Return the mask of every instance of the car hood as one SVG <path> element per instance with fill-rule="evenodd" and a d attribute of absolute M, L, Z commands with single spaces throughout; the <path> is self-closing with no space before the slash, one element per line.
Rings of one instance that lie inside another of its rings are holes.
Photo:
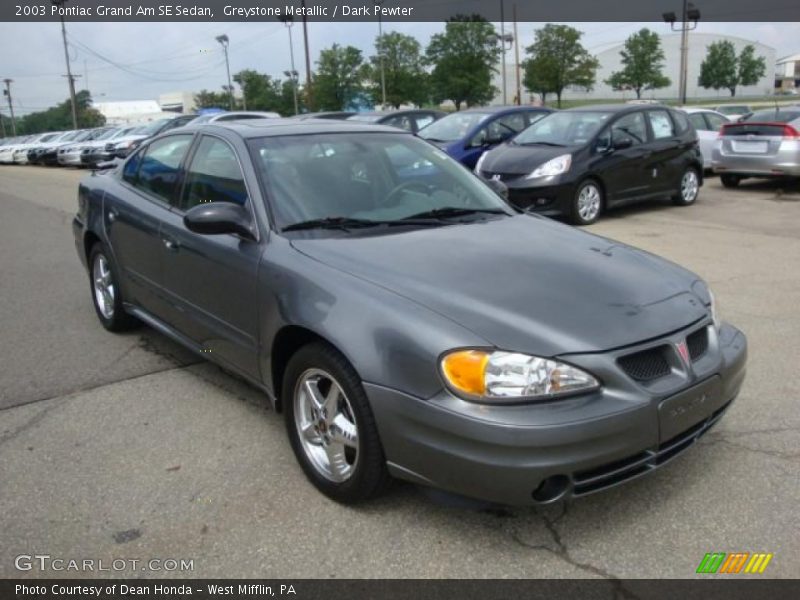
<path fill-rule="evenodd" d="M 674 264 L 634 248 L 539 217 L 522 215 L 512 217 L 384 235 L 292 240 L 295 249 L 331 267 L 381 286 L 424 306 L 468 328 L 495 347 L 546 356 L 580 352 L 596 352 L 633 344 L 680 329 L 708 315 L 702 300 L 690 290 L 698 277 Z"/>
<path fill-rule="evenodd" d="M 535 168 L 556 157 L 569 153 L 575 153 L 581 146 L 561 146 L 557 147 L 541 145 L 524 146 L 512 144 L 503 144 L 487 152 L 481 166 L 481 171 L 496 173 L 516 174 L 520 175 L 531 173 Z"/>

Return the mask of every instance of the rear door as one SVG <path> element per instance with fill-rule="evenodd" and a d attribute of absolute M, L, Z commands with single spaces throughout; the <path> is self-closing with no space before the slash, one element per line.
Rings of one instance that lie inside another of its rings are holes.
<path fill-rule="evenodd" d="M 652 153 L 647 160 L 646 167 L 649 171 L 650 177 L 650 184 L 649 189 L 645 191 L 645 196 L 674 191 L 677 187 L 684 168 L 684 154 L 692 144 L 680 137 L 669 110 L 665 109 L 651 109 L 646 112 L 650 129 L 651 140 L 649 146 Z"/>
<path fill-rule="evenodd" d="M 232 202 L 248 207 L 253 212 L 252 202 L 238 153 L 226 139 L 209 134 L 203 134 L 199 138 L 187 163 L 185 179 L 180 201 L 163 223 L 161 232 L 164 280 L 164 289 L 170 300 L 172 321 L 178 330 L 201 346 L 214 360 L 227 364 L 250 377 L 258 377 L 257 352 L 258 327 L 257 276 L 261 248 L 258 242 L 245 239 L 233 234 L 203 235 L 188 231 L 183 222 L 184 212 L 199 204 L 211 202 Z"/>
<path fill-rule="evenodd" d="M 123 282 L 126 298 L 163 320 L 166 307 L 160 288 L 162 283 L 160 224 L 170 213 L 170 204 L 176 197 L 182 163 L 192 140 L 192 134 L 164 137 L 149 144 L 125 163 L 119 186 L 115 186 L 106 193 L 104 218 L 107 233 Z"/>
<path fill-rule="evenodd" d="M 597 145 L 605 148 L 622 140 L 630 140 L 631 147 L 603 152 L 595 165 L 595 169 L 601 176 L 605 186 L 609 205 L 624 203 L 642 196 L 650 189 L 652 174 L 649 165 L 653 153 L 650 147 L 649 131 L 644 112 L 636 111 L 622 115 L 610 124 L 607 129 L 598 136 Z"/>

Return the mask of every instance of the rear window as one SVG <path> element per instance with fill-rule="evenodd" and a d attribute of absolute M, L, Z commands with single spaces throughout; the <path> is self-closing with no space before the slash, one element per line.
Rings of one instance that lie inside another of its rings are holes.
<path fill-rule="evenodd" d="M 800 118 L 800 110 L 778 110 L 773 109 L 769 110 L 764 110 L 756 112 L 746 118 L 744 122 L 774 122 L 785 123 Z"/>

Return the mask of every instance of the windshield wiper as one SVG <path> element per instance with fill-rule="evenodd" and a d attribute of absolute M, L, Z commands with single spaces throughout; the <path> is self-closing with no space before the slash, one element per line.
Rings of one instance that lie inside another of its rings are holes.
<path fill-rule="evenodd" d="M 366 228 L 383 226 L 414 225 L 431 226 L 432 222 L 423 220 L 416 221 L 411 217 L 399 220 L 371 220 L 347 217 L 326 217 L 295 223 L 287 226 L 281 229 L 282 232 L 317 229 L 337 229 L 345 231 L 358 228 Z"/>
<path fill-rule="evenodd" d="M 493 209 L 489 208 L 483 209 L 460 207 L 442 207 L 411 215 L 402 219 L 403 222 L 416 219 L 439 219 L 443 218 L 464 216 L 476 214 L 497 214 L 508 215 L 507 212 L 501 209 Z"/>
<path fill-rule="evenodd" d="M 555 143 L 551 142 L 543 141 L 533 141 L 531 142 L 517 142 L 520 146 L 541 145 L 556 147 L 564 147 L 564 144 Z"/>

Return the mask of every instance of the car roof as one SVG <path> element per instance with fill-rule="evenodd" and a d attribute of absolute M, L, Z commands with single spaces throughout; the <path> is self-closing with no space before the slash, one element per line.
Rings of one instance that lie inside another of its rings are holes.
<path fill-rule="evenodd" d="M 223 130 L 232 131 L 246 139 L 295 135 L 308 135 L 332 133 L 389 133 L 407 135 L 413 135 L 406 130 L 390 126 L 378 125 L 349 120 L 313 119 L 302 120 L 285 118 L 276 118 L 272 119 L 258 119 L 225 121 L 221 122 L 203 123 L 196 125 L 189 124 L 174 132 L 185 133 L 191 131 L 207 131 L 211 132 Z"/>
<path fill-rule="evenodd" d="M 421 112 L 430 112 L 439 113 L 444 112 L 437 109 L 432 109 L 420 108 L 418 109 L 405 109 L 385 111 L 367 111 L 354 113 L 350 116 L 354 117 L 361 116 L 368 116 L 383 117 L 410 114 Z"/>
<path fill-rule="evenodd" d="M 496 106 L 476 107 L 468 108 L 464 110 L 449 114 L 470 113 L 493 114 L 508 112 L 527 111 L 551 111 L 555 109 L 547 107 L 525 106 L 514 106 L 494 105 Z"/>
<path fill-rule="evenodd" d="M 663 104 L 651 104 L 600 104 L 583 106 L 566 109 L 566 112 L 600 112 L 619 113 L 632 112 L 656 108 L 665 109 L 671 108 Z"/>

